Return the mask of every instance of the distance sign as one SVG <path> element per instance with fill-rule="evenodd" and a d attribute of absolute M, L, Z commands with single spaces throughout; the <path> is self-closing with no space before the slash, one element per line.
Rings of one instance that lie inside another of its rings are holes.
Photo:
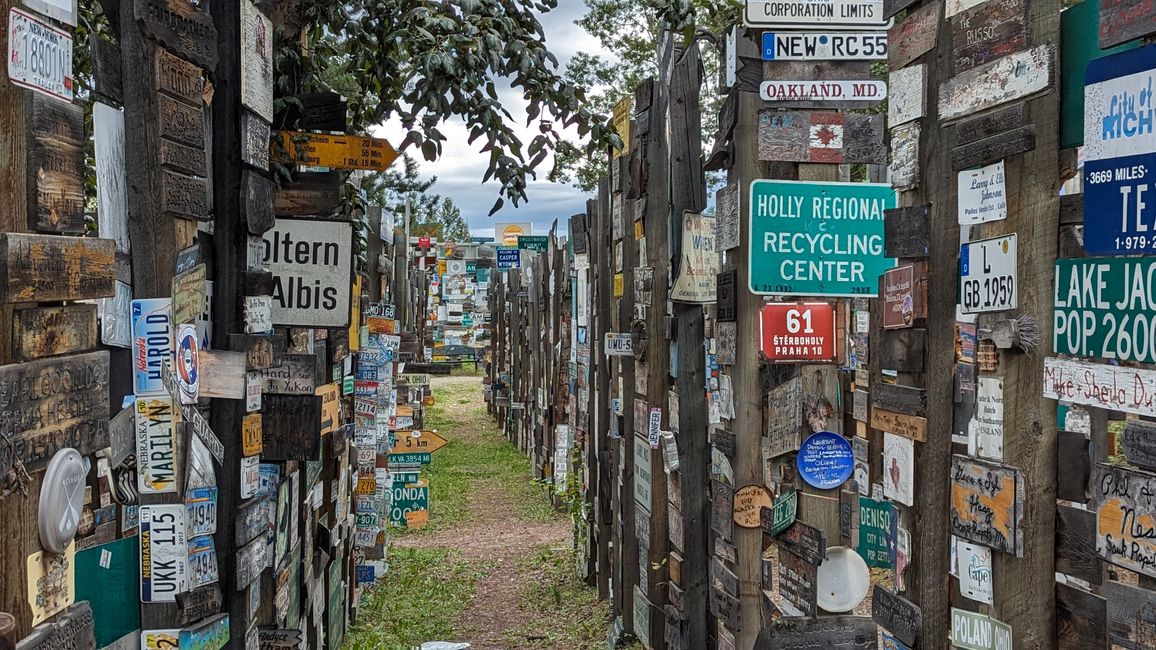
<path fill-rule="evenodd" d="M 964 314 L 1015 309 L 1018 303 L 1017 282 L 1017 236 L 1013 234 L 996 238 L 963 244 L 960 253 L 961 299 Z"/>

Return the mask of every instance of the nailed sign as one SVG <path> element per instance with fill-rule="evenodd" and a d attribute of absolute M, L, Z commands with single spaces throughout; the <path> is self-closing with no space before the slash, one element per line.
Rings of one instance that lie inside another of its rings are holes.
<path fill-rule="evenodd" d="M 1043 396 L 1053 399 L 1067 401 L 1077 404 L 1156 417 L 1156 371 L 1049 357 L 1045 359 Z"/>
<path fill-rule="evenodd" d="M 1043 44 L 1032 49 L 1019 52 L 1000 58 L 957 75 L 941 84 L 939 96 L 939 116 L 941 121 L 952 121 L 1048 90 L 1053 84 L 1055 59 L 1053 45 Z"/>
<path fill-rule="evenodd" d="M 273 119 L 273 22 L 267 17 L 249 0 L 245 0 L 240 3 L 241 9 L 241 100 L 243 105 L 252 110 L 270 123 Z"/>
<path fill-rule="evenodd" d="M 1156 32 L 1156 9 L 1146 0 L 1100 0 L 1099 29 L 1099 47 L 1103 50 Z"/>
<path fill-rule="evenodd" d="M 115 277 L 114 242 L 110 239 L 7 233 L 0 236 L 0 262 L 5 270 L 0 286 L 4 302 L 41 302 L 109 297 L 115 295 L 114 285 Z"/>
<path fill-rule="evenodd" d="M 280 135 L 291 160 L 298 164 L 339 169 L 385 171 L 397 157 L 398 153 L 385 139 L 378 138 L 305 132 L 282 131 Z"/>
<path fill-rule="evenodd" d="M 998 464 L 956 455 L 952 458 L 950 532 L 958 537 L 1013 555 L 1022 555 L 1020 522 L 1022 518 L 1022 492 L 1024 488 L 1019 477 L 1019 470 Z"/>
<path fill-rule="evenodd" d="M 150 494 L 177 492 L 176 452 L 174 422 L 175 411 L 171 398 L 141 398 L 135 402 L 136 417 L 137 459 L 137 485 L 141 493 Z"/>
<path fill-rule="evenodd" d="M 670 292 L 670 299 L 675 302 L 698 303 L 713 303 L 715 299 L 715 281 L 719 268 L 719 257 L 715 242 L 714 218 L 687 211 L 683 213 L 682 225 L 681 253 L 674 275 Z"/>
<path fill-rule="evenodd" d="M 768 2 L 764 0 L 746 0 L 744 18 L 744 23 L 749 27 L 769 27 L 780 26 L 791 29 L 796 29 L 811 26 L 871 27 L 882 28 L 888 27 L 888 19 L 883 12 L 883 0 L 786 0 L 779 2 Z"/>
<path fill-rule="evenodd" d="M 916 277 L 914 265 L 909 264 L 886 271 L 883 276 L 883 314 L 882 321 L 884 329 L 893 329 L 911 327 L 916 318 L 926 318 L 925 284 L 920 291 L 916 286 Z"/>
<path fill-rule="evenodd" d="M 774 362 L 831 361 L 835 360 L 835 309 L 829 302 L 815 303 L 766 303 L 759 310 L 760 351 L 765 358 Z"/>
<path fill-rule="evenodd" d="M 887 98 L 887 84 L 881 81 L 867 79 L 863 80 L 769 80 L 760 83 L 760 96 L 764 101 L 773 102 L 859 102 L 871 105 Z"/>
<path fill-rule="evenodd" d="M 1055 276 L 1053 346 L 1057 353 L 1129 361 L 1156 362 L 1156 303 L 1150 300 L 1156 290 L 1156 259 L 1147 257 L 1135 258 L 1104 258 L 1061 259 L 1056 261 Z"/>
<path fill-rule="evenodd" d="M 965 314 L 1015 309 L 1018 304 L 1017 238 L 1016 233 L 991 239 L 962 244 L 960 251 L 961 305 Z"/>
<path fill-rule="evenodd" d="M 27 136 L 28 159 L 27 171 L 28 225 L 30 229 L 42 232 L 79 234 L 84 232 L 85 190 L 84 129 L 84 110 L 81 106 L 49 99 L 38 93 L 32 93 L 28 100 Z"/>
<path fill-rule="evenodd" d="M 281 325 L 346 328 L 349 324 L 353 242 L 353 224 L 349 221 L 328 221 L 290 218 L 278 218 L 274 227 L 264 233 L 264 261 L 273 275 L 273 324 Z"/>
<path fill-rule="evenodd" d="M 799 32 L 795 31 L 777 32 L 768 31 L 762 33 L 762 58 L 767 61 L 786 60 L 844 60 L 851 61 L 874 60 L 886 60 L 888 53 L 888 33 L 878 31 L 860 32 L 844 32 L 840 31 L 820 32 Z"/>
<path fill-rule="evenodd" d="M 194 6 L 187 0 L 133 0 L 134 15 L 144 32 L 171 52 L 208 70 L 215 70 L 217 59 L 216 31 L 212 18 L 204 11 Z"/>
<path fill-rule="evenodd" d="M 69 33 L 41 20 L 30 13 L 14 8 L 9 10 L 8 31 L 8 80 L 15 85 L 33 90 L 70 103 L 74 95 L 74 81 L 72 76 L 73 50 L 73 38 Z"/>
<path fill-rule="evenodd" d="M 1156 576 L 1156 519 L 1156 474 L 1102 464 L 1097 465 L 1095 479 L 1092 485 L 1092 497 L 1097 507 L 1096 518 L 1096 550 L 1101 557 L 1114 564 L 1151 576 Z"/>
<path fill-rule="evenodd" d="M 186 510 L 183 504 L 168 505 L 143 505 L 139 507 L 141 578 L 140 593 L 142 602 L 175 602 L 177 594 L 186 591 L 188 572 L 188 554 L 186 536 Z"/>
<path fill-rule="evenodd" d="M 803 111 L 759 111 L 758 152 L 759 160 L 826 163 L 883 163 L 887 159 L 883 145 L 883 116 L 837 112 Z"/>
<path fill-rule="evenodd" d="M 1007 203 L 1004 160 L 994 164 L 977 169 L 958 172 L 958 221 L 960 225 L 971 225 L 1007 219 Z"/>
<path fill-rule="evenodd" d="M 803 425 L 803 393 L 802 378 L 796 377 L 771 390 L 766 396 L 766 434 L 764 444 L 764 454 L 773 457 L 785 454 L 798 449 L 800 444 L 800 435 Z"/>
<path fill-rule="evenodd" d="M 952 607 L 951 612 L 951 642 L 955 647 L 967 650 L 1011 650 L 1013 646 L 1012 628 L 1006 624 L 982 614 L 971 612 Z"/>
<path fill-rule="evenodd" d="M 960 73 L 999 57 L 1011 54 L 1025 46 L 1028 32 L 1026 0 L 994 0 L 983 3 L 951 16 L 952 42 L 956 74 Z"/>

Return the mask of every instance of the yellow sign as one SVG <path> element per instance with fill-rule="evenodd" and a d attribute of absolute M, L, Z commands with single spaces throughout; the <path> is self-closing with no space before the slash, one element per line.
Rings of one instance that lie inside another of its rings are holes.
<path fill-rule="evenodd" d="M 613 276 L 613 297 L 618 298 L 623 297 L 624 293 L 624 276 L 622 273 L 618 273 Z"/>
<path fill-rule="evenodd" d="M 634 235 L 636 240 L 641 240 L 644 236 L 644 228 L 642 220 L 636 220 L 634 223 Z"/>
<path fill-rule="evenodd" d="M 432 453 L 445 446 L 449 441 L 431 430 L 414 430 L 410 431 L 396 431 L 397 444 L 394 449 L 394 453 Z"/>
<path fill-rule="evenodd" d="M 367 317 L 366 322 L 368 332 L 378 334 L 394 334 L 396 329 L 396 320 L 378 317 Z"/>
<path fill-rule="evenodd" d="M 281 131 L 281 137 L 287 151 L 294 162 L 305 165 L 341 169 L 354 169 L 384 171 L 392 164 L 399 154 L 387 140 L 378 138 L 291 131 Z"/>
<path fill-rule="evenodd" d="M 27 595 L 32 617 L 32 624 L 37 625 L 63 610 L 75 602 L 75 543 L 70 543 L 63 554 L 56 555 L 46 551 L 39 551 L 28 556 L 26 561 L 27 577 Z"/>
<path fill-rule="evenodd" d="M 371 476 L 360 476 L 355 489 L 355 495 L 361 496 L 372 495 L 376 493 L 377 485 L 375 477 Z"/>
<path fill-rule="evenodd" d="M 447 264 L 445 260 L 442 260 L 437 262 L 438 276 L 446 276 Z"/>
<path fill-rule="evenodd" d="M 532 230 L 532 224 L 528 223 L 495 223 L 495 240 L 502 245 L 511 246 L 518 246 L 518 237 L 523 236 L 530 235 Z"/>
<path fill-rule="evenodd" d="M 622 140 L 623 144 L 622 148 L 614 150 L 613 155 L 615 159 L 620 158 L 628 154 L 630 150 L 630 122 L 632 111 L 632 96 L 628 95 L 617 103 L 613 108 L 612 117 L 612 127 Z"/>
<path fill-rule="evenodd" d="M 418 528 L 422 528 L 429 524 L 429 515 L 428 510 L 417 510 L 408 512 L 405 514 L 407 527 L 411 529 Z"/>
<path fill-rule="evenodd" d="M 321 433 L 326 434 L 335 431 L 340 423 L 340 387 L 336 382 L 316 387 L 315 395 L 321 397 Z"/>
<path fill-rule="evenodd" d="M 243 452 L 245 456 L 252 456 L 260 454 L 263 448 L 262 439 L 262 417 L 260 413 L 252 413 L 244 416 L 242 424 L 242 432 Z"/>
<path fill-rule="evenodd" d="M 353 282 L 351 294 L 351 317 L 348 335 L 348 348 L 350 352 L 359 352 L 360 332 L 361 275 L 356 275 Z"/>

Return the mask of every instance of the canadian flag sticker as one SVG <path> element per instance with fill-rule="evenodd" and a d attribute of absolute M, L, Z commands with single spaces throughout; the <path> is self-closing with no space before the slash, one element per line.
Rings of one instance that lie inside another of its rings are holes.
<path fill-rule="evenodd" d="M 842 151 L 844 144 L 844 124 L 843 113 L 812 113 L 809 128 L 810 159 L 815 162 L 842 162 L 843 158 Z"/>

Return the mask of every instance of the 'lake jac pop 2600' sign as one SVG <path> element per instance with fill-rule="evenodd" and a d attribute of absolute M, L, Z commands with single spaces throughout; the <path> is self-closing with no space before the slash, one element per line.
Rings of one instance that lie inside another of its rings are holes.
<path fill-rule="evenodd" d="M 750 187 L 750 269 L 748 281 L 751 292 L 760 295 L 877 296 L 879 275 L 895 265 L 895 260 L 884 256 L 884 211 L 896 206 L 895 192 L 889 184 L 867 183 L 837 183 L 755 180 Z"/>
<path fill-rule="evenodd" d="M 286 218 L 277 218 L 275 226 L 264 234 L 264 261 L 274 276 L 272 318 L 274 325 L 341 328 L 349 325 L 353 242 L 353 222 Z"/>

